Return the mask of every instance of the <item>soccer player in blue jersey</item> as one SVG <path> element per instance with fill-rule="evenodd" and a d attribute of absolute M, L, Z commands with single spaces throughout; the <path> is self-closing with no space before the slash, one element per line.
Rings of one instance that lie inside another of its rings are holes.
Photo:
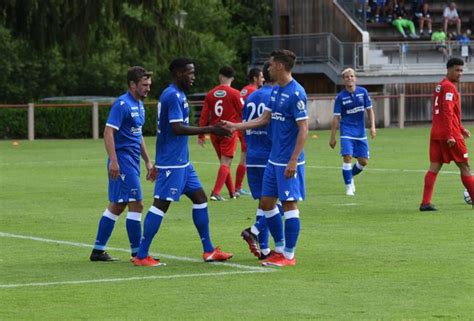
<path fill-rule="evenodd" d="M 147 173 L 147 179 L 151 179 L 153 171 L 153 166 L 148 154 L 142 134 L 142 127 L 145 121 L 145 111 L 142 100 L 147 96 L 150 90 L 152 73 L 139 66 L 128 68 L 127 81 L 129 90 L 117 99 L 113 104 L 107 120 L 104 132 L 105 147 L 108 154 L 108 161 L 107 165 L 109 177 L 109 185 L 108 190 L 110 203 L 100 219 L 95 243 L 90 257 L 90 261 L 114 261 L 118 259 L 112 257 L 105 251 L 107 242 L 111 235 L 118 218 L 128 204 L 126 226 L 131 248 L 132 258 L 137 253 L 141 237 L 141 214 L 143 210 L 142 193 L 140 182 L 140 154 L 145 162 Z"/>
<path fill-rule="evenodd" d="M 195 70 L 193 62 L 186 58 L 179 58 L 172 61 L 169 67 L 173 81 L 162 93 L 159 100 L 157 117 L 158 123 L 158 129 L 156 145 L 156 159 L 155 166 L 157 173 L 154 195 L 154 201 L 145 218 L 143 235 L 137 256 L 132 263 L 137 266 L 156 266 L 162 264 L 149 255 L 149 249 L 152 241 L 158 230 L 171 202 L 179 200 L 181 195 L 185 194 L 192 202 L 192 213 L 193 221 L 201 240 L 203 249 L 203 260 L 207 262 L 214 261 L 224 261 L 230 259 L 234 254 L 224 252 L 214 246 L 210 238 L 207 198 L 193 166 L 189 160 L 188 136 L 211 133 L 222 136 L 230 136 L 230 131 L 222 127 L 220 123 L 211 126 L 199 127 L 189 126 L 189 107 L 185 93 L 193 84 L 195 79 Z"/>
<path fill-rule="evenodd" d="M 376 135 L 375 120 L 371 100 L 366 89 L 356 85 L 356 78 L 355 71 L 350 68 L 346 68 L 342 73 L 343 80 L 345 88 L 337 95 L 334 106 L 334 115 L 331 127 L 331 134 L 329 142 L 330 147 L 334 149 L 336 145 L 336 134 L 337 128 L 340 122 L 340 132 L 341 154 L 343 158 L 342 174 L 346 188 L 346 195 L 354 196 L 355 188 L 353 177 L 359 174 L 365 167 L 368 164 L 369 152 L 365 126 L 365 111 L 367 111 L 370 127 L 370 134 L 373 139 Z M 352 160 L 354 156 L 357 160 L 356 164 L 352 165 Z"/>
<path fill-rule="evenodd" d="M 294 53 L 288 50 L 277 50 L 272 52 L 269 61 L 269 75 L 278 84 L 273 88 L 270 100 L 270 106 L 264 108 L 264 113 L 256 119 L 243 123 L 233 124 L 226 121 L 226 127 L 238 130 L 247 130 L 261 127 L 267 125 L 271 120 L 272 145 L 268 162 L 264 172 L 262 188 L 261 206 L 266 219 L 266 223 L 275 241 L 275 250 L 270 257 L 263 261 L 261 265 L 289 266 L 297 264 L 294 254 L 300 230 L 300 215 L 297 202 L 305 199 L 304 153 L 303 149 L 308 133 L 307 97 L 304 89 L 292 76 L 291 71 L 296 61 L 296 57 Z M 279 198 L 282 203 L 285 220 L 285 227 L 283 231 L 283 223 L 276 203 Z"/>
<path fill-rule="evenodd" d="M 244 240 L 248 243 L 250 251 L 257 257 L 262 260 L 268 258 L 271 251 L 268 244 L 269 238 L 269 232 L 265 222 L 265 217 L 260 203 L 264 171 L 267 165 L 271 149 L 270 129 L 270 125 L 261 128 L 251 129 L 244 131 L 244 136 L 247 147 L 246 159 L 247 175 L 247 179 L 253 199 L 259 200 L 256 216 L 256 223 L 249 228 L 245 229 L 241 234 Z M 245 123 L 259 117 L 263 114 L 265 107 L 269 108 L 270 104 L 270 99 L 274 83 L 270 76 L 268 70 L 270 63 L 266 62 L 263 67 L 264 86 L 250 94 L 246 100 L 243 110 L 242 118 Z"/>

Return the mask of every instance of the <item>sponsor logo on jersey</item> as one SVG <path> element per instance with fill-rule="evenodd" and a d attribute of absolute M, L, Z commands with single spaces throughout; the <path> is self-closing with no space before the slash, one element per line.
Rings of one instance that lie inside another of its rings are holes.
<path fill-rule="evenodd" d="M 454 95 L 453 93 L 448 93 L 450 92 L 446 93 L 445 100 L 448 101 L 453 101 Z"/>
<path fill-rule="evenodd" d="M 141 134 L 142 132 L 142 126 L 138 126 L 140 127 L 131 127 L 130 131 L 131 131 L 132 134 Z"/>
<path fill-rule="evenodd" d="M 287 98 L 289 98 L 289 95 L 284 93 L 282 93 L 281 96 Z"/>
<path fill-rule="evenodd" d="M 351 108 L 353 109 L 349 109 L 345 112 L 348 114 L 354 114 L 360 112 L 364 112 L 364 107 L 362 106 L 358 106 L 360 107 Z"/>
<path fill-rule="evenodd" d="M 297 106 L 298 110 L 303 111 L 305 110 L 305 105 L 304 101 L 300 100 L 297 102 Z"/>
<path fill-rule="evenodd" d="M 352 103 L 352 100 L 346 100 L 341 103 L 344 105 Z"/>
<path fill-rule="evenodd" d="M 132 105 L 131 110 L 137 110 L 140 108 L 137 106 L 133 106 Z"/>
<path fill-rule="evenodd" d="M 131 117 L 133 118 L 141 116 L 140 115 L 140 113 L 138 112 L 131 112 Z"/>
<path fill-rule="evenodd" d="M 268 135 L 268 132 L 264 130 L 259 130 L 249 129 L 247 130 L 246 131 L 246 135 Z"/>
<path fill-rule="evenodd" d="M 283 116 L 284 115 L 278 112 L 274 112 L 273 114 L 272 112 L 272 119 L 279 121 L 285 121 L 285 117 Z"/>
<path fill-rule="evenodd" d="M 216 91 L 215 91 L 213 95 L 214 95 L 214 97 L 218 98 L 222 98 L 226 96 L 227 94 L 228 93 L 224 90 L 218 90 Z"/>

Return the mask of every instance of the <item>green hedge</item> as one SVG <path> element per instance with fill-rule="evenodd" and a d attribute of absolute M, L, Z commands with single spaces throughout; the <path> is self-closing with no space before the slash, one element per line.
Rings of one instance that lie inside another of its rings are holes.
<path fill-rule="evenodd" d="M 78 106 L 76 107 L 61 108 L 45 107 L 35 108 L 35 138 L 62 138 L 66 139 L 75 138 L 92 138 L 92 106 Z M 0 108 L 0 138 L 7 139 L 26 139 L 28 136 L 28 112 L 26 108 Z M 145 105 L 146 120 L 143 132 L 145 136 L 152 136 L 156 135 L 156 115 L 157 111 L 156 104 Z M 99 109 L 99 135 L 102 137 L 103 132 L 110 107 L 101 106 Z M 190 107 L 190 118 L 191 122 L 195 124 L 194 117 L 194 108 Z"/>

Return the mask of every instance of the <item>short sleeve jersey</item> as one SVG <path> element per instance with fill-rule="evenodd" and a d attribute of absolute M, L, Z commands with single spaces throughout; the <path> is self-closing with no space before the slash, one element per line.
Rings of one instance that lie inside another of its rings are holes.
<path fill-rule="evenodd" d="M 172 123 L 179 122 L 185 126 L 189 126 L 189 107 L 186 96 L 183 92 L 172 83 L 164 90 L 159 99 L 157 115 L 157 127 L 158 129 L 156 145 L 156 167 L 161 168 L 177 168 L 189 166 L 188 135 L 175 135 L 172 129 Z"/>
<path fill-rule="evenodd" d="M 217 123 L 221 120 L 224 120 L 234 122 L 241 122 L 242 118 L 242 113 L 243 101 L 240 96 L 240 92 L 228 85 L 219 85 L 212 89 L 206 96 L 200 120 L 200 126 L 205 126 L 209 124 L 213 125 Z"/>
<path fill-rule="evenodd" d="M 247 166 L 258 165 L 267 165 L 268 160 L 271 149 L 271 138 L 270 125 L 261 128 L 249 129 L 244 131 L 246 144 L 247 144 L 247 151 L 246 160 Z M 245 102 L 243 113 L 243 122 L 247 122 L 260 117 L 265 109 L 269 109 L 272 90 L 272 86 L 268 85 L 265 85 L 248 96 Z"/>
<path fill-rule="evenodd" d="M 459 95 L 455 85 L 452 82 L 445 78 L 436 87 L 433 95 L 432 110 L 432 120 L 431 139 L 435 139 L 446 140 L 450 138 L 459 139 L 463 138 L 462 134 L 461 113 Z"/>
<path fill-rule="evenodd" d="M 247 98 L 248 98 L 250 94 L 257 90 L 257 87 L 251 84 L 249 84 L 242 88 L 241 92 L 240 90 L 240 95 L 244 102 Z"/>
<path fill-rule="evenodd" d="M 366 89 L 362 87 L 356 86 L 355 91 L 352 93 L 344 89 L 337 95 L 334 106 L 334 116 L 341 116 L 340 125 L 340 138 L 359 139 L 366 139 L 365 122 L 365 110 L 371 108 L 372 108 L 372 103 L 370 98 Z"/>
<path fill-rule="evenodd" d="M 119 158 L 121 153 L 125 153 L 136 159 L 140 158 L 142 135 L 142 127 L 145 121 L 145 110 L 142 101 L 137 100 L 128 92 L 119 97 L 113 104 L 108 116 L 106 123 L 106 126 L 116 129 L 114 136 L 115 149 Z"/>
<path fill-rule="evenodd" d="M 298 121 L 304 120 L 308 119 L 307 106 L 307 97 L 304 88 L 294 79 L 284 87 L 276 86 L 273 88 L 270 102 L 270 108 L 264 108 L 272 112 L 271 126 L 272 138 L 272 145 L 269 162 L 278 166 L 286 166 L 292 155 L 296 146 L 297 138 L 299 132 Z M 302 151 L 298 159 L 298 164 L 304 163 L 304 151 Z"/>

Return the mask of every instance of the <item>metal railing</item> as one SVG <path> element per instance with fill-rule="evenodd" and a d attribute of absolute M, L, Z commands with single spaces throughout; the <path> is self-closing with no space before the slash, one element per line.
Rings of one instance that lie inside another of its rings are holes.
<path fill-rule="evenodd" d="M 405 73 L 410 71 L 417 72 L 424 71 L 429 72 L 435 66 L 439 67 L 440 63 L 444 63 L 450 55 L 464 56 L 468 69 L 474 70 L 471 60 L 470 47 L 455 41 L 449 41 L 441 43 L 429 41 L 389 42 L 374 42 L 364 43 L 342 42 L 331 33 L 320 33 L 318 34 L 304 34 L 256 37 L 252 37 L 252 65 L 261 65 L 267 60 L 273 50 L 278 49 L 290 49 L 297 55 L 299 64 L 318 63 L 330 64 L 337 69 L 351 67 L 359 71 L 376 71 L 383 70 L 389 72 L 397 71 Z"/>

